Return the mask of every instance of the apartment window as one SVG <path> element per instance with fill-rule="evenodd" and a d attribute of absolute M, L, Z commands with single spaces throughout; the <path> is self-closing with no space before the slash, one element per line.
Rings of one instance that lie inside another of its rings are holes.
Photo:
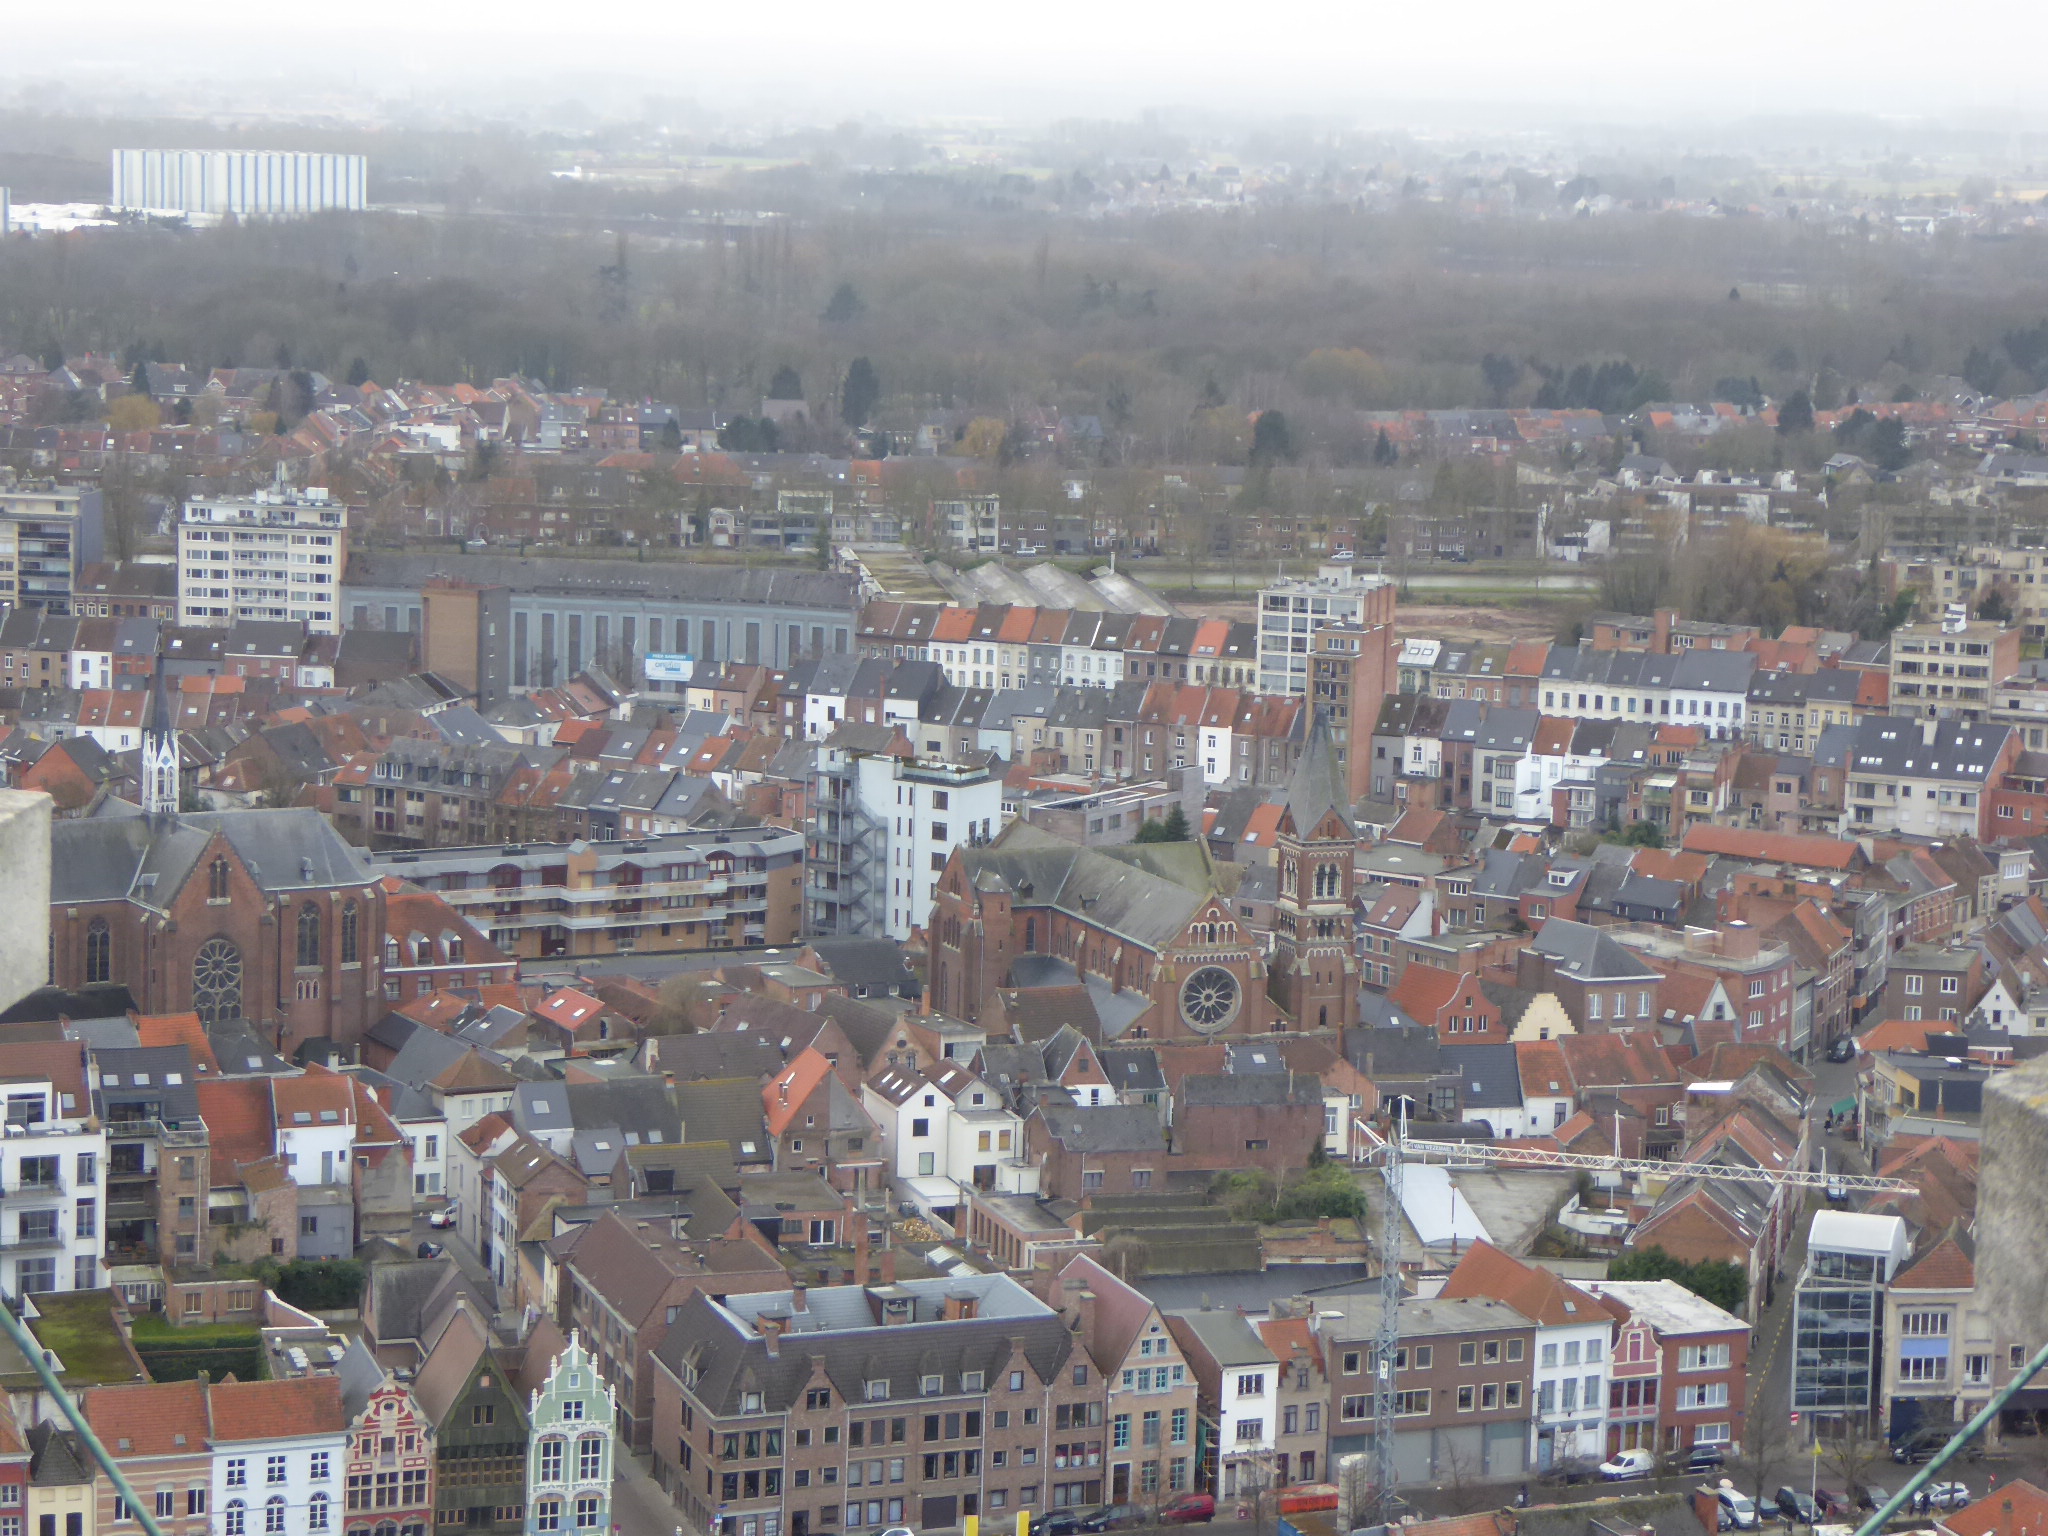
<path fill-rule="evenodd" d="M 1690 1371 L 1728 1368 L 1731 1363 L 1731 1346 L 1726 1343 L 1708 1345 L 1682 1346 L 1679 1352 L 1679 1370 Z"/>
<path fill-rule="evenodd" d="M 1400 1391 L 1395 1396 L 1395 1416 L 1427 1416 L 1430 1411 L 1431 1392 L 1427 1389 Z"/>
<path fill-rule="evenodd" d="M 1476 1364 L 1478 1347 L 1476 1342 L 1469 1341 L 1459 1344 L 1459 1365 L 1464 1366 L 1471 1366 Z"/>
<path fill-rule="evenodd" d="M 1471 1385 L 1464 1385 L 1457 1388 L 1456 1407 L 1458 1412 L 1462 1413 L 1474 1411 L 1475 1403 L 1475 1387 Z"/>
<path fill-rule="evenodd" d="M 287 1456 L 280 1454 L 266 1457 L 266 1483 L 271 1484 L 281 1484 L 287 1481 Z"/>
<path fill-rule="evenodd" d="M 225 1480 L 225 1485 L 229 1487 L 242 1487 L 247 1485 L 247 1463 L 245 1458 L 232 1458 L 227 1462 Z"/>

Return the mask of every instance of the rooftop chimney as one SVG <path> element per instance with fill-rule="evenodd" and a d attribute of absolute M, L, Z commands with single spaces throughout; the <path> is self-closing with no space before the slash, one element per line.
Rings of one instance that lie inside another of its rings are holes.
<path fill-rule="evenodd" d="M 771 1358 L 779 1357 L 779 1340 L 789 1323 L 789 1315 L 785 1313 L 764 1313 L 757 1318 L 757 1327 L 763 1339 L 767 1355 Z"/>
<path fill-rule="evenodd" d="M 791 1309 L 793 1314 L 803 1314 L 807 1312 L 807 1284 L 802 1278 L 795 1278 L 792 1284 Z"/>

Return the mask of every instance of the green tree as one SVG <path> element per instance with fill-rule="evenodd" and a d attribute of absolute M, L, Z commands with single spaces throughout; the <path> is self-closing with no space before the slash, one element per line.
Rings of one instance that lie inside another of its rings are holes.
<path fill-rule="evenodd" d="M 848 369 L 841 391 L 841 415 L 846 425 L 857 430 L 866 425 L 880 396 L 881 385 L 869 358 L 862 356 L 854 359 Z"/>
<path fill-rule="evenodd" d="M 359 355 L 352 359 L 346 374 L 346 383 L 351 387 L 359 387 L 370 381 L 371 375 L 366 360 Z"/>
<path fill-rule="evenodd" d="M 1671 1279 L 1695 1294 L 1731 1313 L 1740 1315 L 1747 1293 L 1747 1276 L 1740 1266 L 1728 1261 L 1704 1261 L 1694 1264 L 1679 1260 L 1659 1246 L 1627 1253 L 1610 1262 L 1608 1278 L 1619 1280 L 1638 1280 Z"/>
<path fill-rule="evenodd" d="M 1276 409 L 1268 409 L 1260 412 L 1254 422 L 1250 456 L 1251 465 L 1263 467 L 1291 460 L 1294 452 L 1288 427 L 1284 415 Z"/>
<path fill-rule="evenodd" d="M 1780 435 L 1789 436 L 1810 433 L 1814 430 L 1815 422 L 1812 400 L 1808 392 L 1802 389 L 1793 393 L 1779 407 L 1777 430 Z"/>
<path fill-rule="evenodd" d="M 2009 622 L 2013 616 L 2010 604 L 2001 587 L 1994 586 L 1988 589 L 1976 608 L 1976 617 L 1982 620 L 2003 624 Z"/>
<path fill-rule="evenodd" d="M 775 400 L 800 400 L 804 398 L 800 376 L 795 368 L 785 364 L 778 368 L 770 383 L 767 398 Z"/>
<path fill-rule="evenodd" d="M 1381 428 L 1378 432 L 1372 455 L 1374 464 L 1382 466 L 1391 466 L 1397 462 L 1398 454 L 1385 429 Z"/>
<path fill-rule="evenodd" d="M 1139 843 L 1161 843 L 1184 842 L 1189 841 L 1189 824 L 1183 809 L 1176 803 L 1164 818 L 1145 821 L 1133 839 Z"/>
<path fill-rule="evenodd" d="M 841 281 L 821 315 L 822 320 L 829 323 L 846 323 L 857 317 L 864 307 L 852 285 Z"/>

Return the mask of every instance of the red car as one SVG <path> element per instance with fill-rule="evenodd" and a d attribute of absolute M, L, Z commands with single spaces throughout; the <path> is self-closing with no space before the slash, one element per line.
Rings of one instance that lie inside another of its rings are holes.
<path fill-rule="evenodd" d="M 1207 1522 L 1213 1518 L 1215 1511 L 1215 1498 L 1208 1493 L 1192 1492 L 1176 1496 L 1160 1505 L 1157 1518 L 1160 1524 L 1182 1524 Z"/>

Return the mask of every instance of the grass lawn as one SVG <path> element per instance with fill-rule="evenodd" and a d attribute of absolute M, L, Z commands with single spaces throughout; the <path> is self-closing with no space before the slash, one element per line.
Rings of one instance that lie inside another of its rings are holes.
<path fill-rule="evenodd" d="M 252 1324 L 228 1323 L 177 1325 L 156 1314 L 143 1314 L 134 1319 L 131 1335 L 138 1346 L 165 1345 L 196 1348 L 244 1345 L 255 1346 L 260 1340 L 260 1330 Z"/>
<path fill-rule="evenodd" d="M 72 1382 L 126 1382 L 136 1378 L 135 1366 L 112 1316 L 112 1295 L 106 1290 L 58 1293 L 38 1296 L 36 1303 L 42 1315 L 32 1329 L 44 1347 L 55 1352 Z"/>

